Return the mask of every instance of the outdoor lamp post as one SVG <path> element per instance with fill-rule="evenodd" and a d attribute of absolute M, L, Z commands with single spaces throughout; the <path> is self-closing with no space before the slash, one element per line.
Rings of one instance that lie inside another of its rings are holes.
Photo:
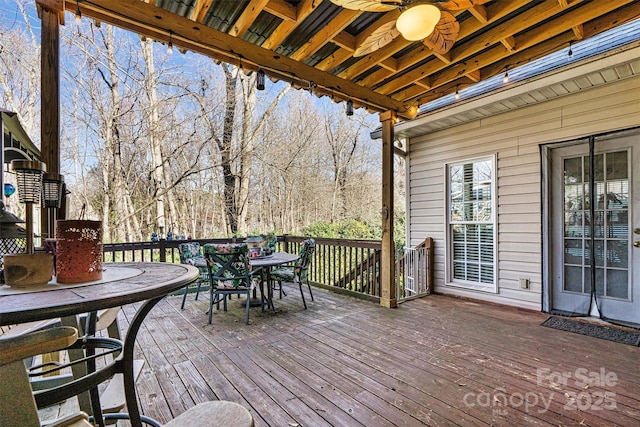
<path fill-rule="evenodd" d="M 42 177 L 46 167 L 44 163 L 37 161 L 12 160 L 11 165 L 12 170 L 16 172 L 17 184 L 20 203 L 25 203 L 26 231 L 26 237 L 27 241 L 26 254 L 34 254 L 33 231 L 33 204 L 39 202 L 41 197 Z"/>
<path fill-rule="evenodd" d="M 47 209 L 47 229 L 49 237 L 55 236 L 56 214 L 55 210 L 61 207 L 63 194 L 64 182 L 64 177 L 59 174 L 46 172 L 43 176 L 42 191 L 42 206 Z"/>
<path fill-rule="evenodd" d="M 33 204 L 40 202 L 42 187 L 42 177 L 46 168 L 43 162 L 37 161 L 12 160 L 10 168 L 15 171 L 19 197 L 19 202 L 25 204 L 26 230 L 26 244 L 25 253 L 13 254 L 6 254 L 3 258 L 3 272 L 5 284 L 17 288 L 42 285 L 47 283 L 51 280 L 53 271 L 53 255 L 45 252 L 34 253 L 33 216 Z"/>

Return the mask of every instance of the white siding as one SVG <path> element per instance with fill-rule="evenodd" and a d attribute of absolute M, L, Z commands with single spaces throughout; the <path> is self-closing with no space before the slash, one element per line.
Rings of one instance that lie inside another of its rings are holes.
<path fill-rule="evenodd" d="M 531 106 L 466 123 L 430 134 L 412 138 L 407 166 L 408 227 L 409 245 L 414 246 L 430 236 L 435 240 L 434 278 L 437 292 L 450 293 L 486 300 L 532 308 L 541 309 L 542 291 L 542 229 L 540 144 L 568 140 L 599 133 L 640 126 L 640 78 L 635 77 Z M 498 233 L 497 262 L 498 294 L 466 290 L 445 285 L 445 244 L 446 222 L 445 167 L 447 163 L 492 155 L 497 155 L 497 221 Z M 530 290 L 520 290 L 518 278 L 529 278 Z"/>

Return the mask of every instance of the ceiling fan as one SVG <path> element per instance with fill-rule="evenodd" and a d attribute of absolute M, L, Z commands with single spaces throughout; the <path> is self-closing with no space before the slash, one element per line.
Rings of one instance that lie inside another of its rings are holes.
<path fill-rule="evenodd" d="M 369 35 L 355 51 L 353 56 L 358 57 L 366 55 L 379 49 L 392 41 L 399 35 L 410 41 L 416 41 L 420 40 L 435 53 L 444 54 L 450 50 L 457 39 L 459 31 L 459 24 L 454 16 L 449 11 L 463 10 L 486 3 L 491 0 L 448 0 L 444 1 L 430 0 L 329 0 L 333 3 L 347 9 L 370 12 L 387 12 L 395 10 L 401 11 L 398 18 L 382 25 Z"/>

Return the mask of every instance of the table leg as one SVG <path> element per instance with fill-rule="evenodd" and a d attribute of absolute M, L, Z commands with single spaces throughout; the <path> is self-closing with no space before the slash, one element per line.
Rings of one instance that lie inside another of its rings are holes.
<path fill-rule="evenodd" d="M 134 351 L 135 341 L 140 328 L 143 321 L 146 316 L 157 303 L 165 297 L 163 296 L 148 300 L 138 309 L 126 332 L 123 346 L 123 350 L 117 361 L 121 364 L 121 370 L 123 375 L 125 394 L 129 419 L 132 427 L 141 427 L 143 417 L 148 424 L 150 419 L 141 416 L 137 400 L 137 396 L 135 388 L 134 363 Z"/>
<path fill-rule="evenodd" d="M 266 280 L 267 288 L 268 301 L 271 307 L 274 314 L 276 313 L 275 304 L 274 306 L 273 299 L 273 289 L 271 281 L 271 267 L 268 267 L 267 270 Z"/>
<path fill-rule="evenodd" d="M 89 391 L 85 391 L 77 395 L 78 402 L 80 410 L 81 410 L 89 414 L 93 414 Z M 71 367 L 73 378 L 81 378 L 87 376 L 87 369 L 84 363 L 73 364 Z M 62 317 L 61 322 L 63 326 L 70 326 L 75 328 L 79 331 L 83 330 L 79 324 L 79 320 L 76 316 Z M 80 348 L 75 349 L 70 349 L 67 351 L 70 361 L 80 360 L 84 358 L 85 354 L 84 350 Z"/>

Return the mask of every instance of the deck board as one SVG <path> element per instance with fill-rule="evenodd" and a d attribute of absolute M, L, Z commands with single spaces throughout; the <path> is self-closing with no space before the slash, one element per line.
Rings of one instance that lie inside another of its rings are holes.
<path fill-rule="evenodd" d="M 208 295 L 202 294 L 197 302 L 189 295 L 184 311 L 180 309 L 182 296 L 172 296 L 159 303 L 148 315 L 139 334 L 135 357 L 145 359 L 145 368 L 136 385 L 143 413 L 163 423 L 199 402 L 214 399 L 232 400 L 242 404 L 252 412 L 258 426 L 415 426 L 424 425 L 501 426 L 524 425 L 547 426 L 627 426 L 640 424 L 640 348 L 542 327 L 546 314 L 436 295 L 406 302 L 396 309 L 386 309 L 368 302 L 314 288 L 315 302 L 308 301 L 309 309 L 304 311 L 298 289 L 285 285 L 287 296 L 276 300 L 277 314 L 252 307 L 249 326 L 244 324 L 244 309 L 238 299 L 231 300 L 228 313 L 214 309 L 212 326 L 207 323 Z M 578 368 L 587 373 L 610 372 L 618 377 L 615 385 L 576 384 L 575 377 L 561 385 L 538 373 L 538 369 L 576 375 Z M 120 327 L 125 328 L 136 309 L 128 306 L 121 312 Z M 537 405 L 526 406 L 517 396 L 537 398 Z M 501 390 L 512 401 L 499 407 Z M 571 396 L 581 396 L 580 409 Z M 597 401 L 606 391 L 609 401 Z"/>

